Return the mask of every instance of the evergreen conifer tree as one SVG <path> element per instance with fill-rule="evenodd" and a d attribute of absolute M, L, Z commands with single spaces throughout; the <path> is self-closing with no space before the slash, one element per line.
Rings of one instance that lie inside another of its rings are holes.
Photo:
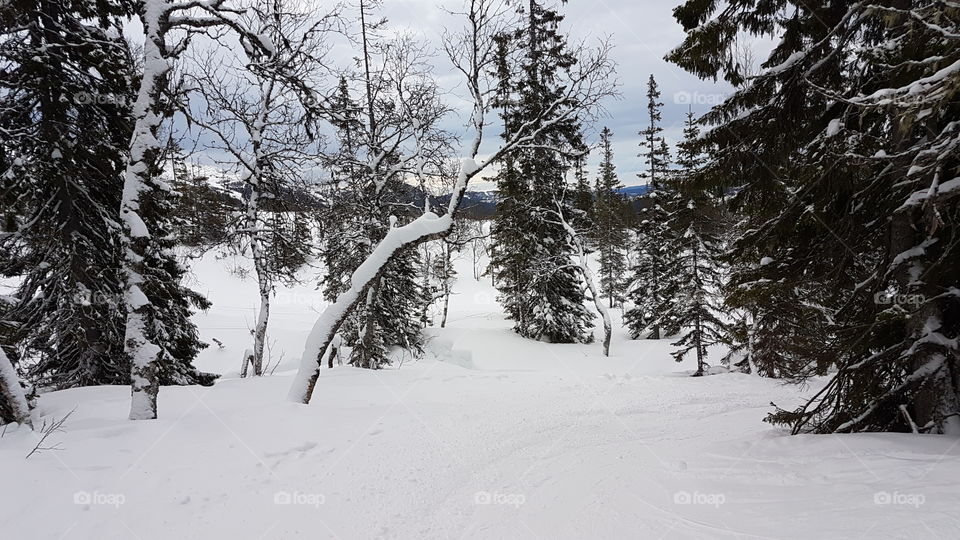
<path fill-rule="evenodd" d="M 624 287 L 624 274 L 626 270 L 626 260 L 622 249 L 627 245 L 628 237 L 622 218 L 624 201 L 619 191 L 623 186 L 616 174 L 612 144 L 612 132 L 606 126 L 600 134 L 601 161 L 595 190 L 596 196 L 594 225 L 591 235 L 599 255 L 600 269 L 600 289 L 606 297 L 610 307 L 621 301 Z"/>
<path fill-rule="evenodd" d="M 131 112 L 136 78 L 135 62 L 121 31 L 124 19 L 134 14 L 129 3 L 105 2 L 95 4 L 39 1 L 6 5 L 2 22 L 27 31 L 16 36 L 9 34 L 0 51 L 8 68 L 0 78 L 0 132 L 4 177 L 17 183 L 10 186 L 16 197 L 20 215 L 15 227 L 0 237 L 0 273 L 22 277 L 14 305 L 2 317 L 17 324 L 8 339 L 32 359 L 29 377 L 44 385 L 55 388 L 100 384 L 117 384 L 130 382 L 129 360 L 123 355 L 124 315 L 121 309 L 121 250 L 118 226 L 122 177 L 133 127 Z M 157 315 L 169 327 L 165 334 L 169 360 L 158 373 L 162 384 L 192 384 L 206 379 L 190 365 L 201 345 L 189 317 L 189 305 L 206 306 L 206 301 L 181 289 L 179 282 L 182 271 L 169 249 L 174 241 L 160 230 L 158 241 L 167 251 L 150 256 L 156 277 L 163 282 L 153 289 L 169 288 L 166 308 Z"/>
<path fill-rule="evenodd" d="M 402 164 L 396 140 L 413 131 L 420 137 L 427 135 L 441 139 L 434 125 L 443 111 L 435 106 L 435 88 L 429 85 L 417 86 L 415 99 L 422 100 L 420 111 L 399 111 L 409 116 L 398 115 L 397 104 L 388 97 L 396 86 L 409 90 L 401 64 L 390 68 L 401 73 L 401 78 L 394 80 L 386 65 L 377 70 L 373 64 L 377 51 L 392 49 L 374 40 L 370 33 L 384 23 L 367 23 L 370 7 L 364 4 L 361 8 L 364 50 L 362 83 L 366 91 L 364 103 L 353 100 L 346 77 L 341 79 L 333 104 L 335 124 L 338 130 L 339 150 L 331 158 L 334 185 L 323 220 L 326 241 L 321 253 L 328 269 L 323 284 L 325 296 L 331 300 L 350 287 L 349 278 L 391 227 L 409 222 L 418 215 L 411 201 L 419 197 L 403 179 L 407 167 Z M 420 251 L 412 247 L 397 254 L 368 288 L 364 300 L 355 307 L 340 328 L 344 341 L 351 349 L 350 363 L 360 367 L 377 369 L 390 363 L 389 351 L 393 347 L 400 347 L 415 354 L 422 353 L 422 315 L 429 301 L 428 291 L 424 289 L 419 271 L 422 266 Z M 424 159 L 432 158 L 436 148 L 423 148 Z M 384 63 L 398 60 L 391 57 L 382 59 Z M 409 47 L 406 42 L 396 47 Z"/>
<path fill-rule="evenodd" d="M 119 36 L 123 18 L 130 15 L 129 6 L 116 2 L 104 2 L 101 10 L 91 4 L 36 1 L 4 5 L 1 18 L 4 38 L 0 51 L 5 66 L 0 78 L 0 158 L 5 193 L 10 194 L 16 214 L 0 237 L 0 275 L 20 277 L 13 305 L 0 307 L 0 317 L 9 325 L 5 345 L 31 359 L 29 377 L 53 388 L 128 382 L 130 371 L 122 353 L 123 318 L 116 308 L 120 296 L 118 222 L 121 176 L 131 129 L 130 110 L 133 63 L 127 43 Z"/>
<path fill-rule="evenodd" d="M 515 330 L 524 337 L 562 343 L 591 341 L 592 315 L 584 304 L 585 296 L 580 271 L 574 266 L 566 229 L 555 217 L 558 200 L 565 219 L 574 213 L 566 193 L 566 174 L 571 158 L 583 148 L 579 126 L 573 120 L 556 121 L 539 130 L 531 144 L 510 153 L 504 160 L 498 183 L 502 202 L 493 231 L 495 255 L 491 262 L 497 275 L 497 285 L 506 311 L 515 322 Z M 504 138 L 508 140 L 523 123 L 537 117 L 562 94 L 562 88 L 557 85 L 558 75 L 575 64 L 576 58 L 567 50 L 566 41 L 557 28 L 564 17 L 538 0 L 530 0 L 520 8 L 526 22 L 525 28 L 502 38 L 499 63 L 501 85 L 497 102 L 505 125 Z M 523 54 L 520 58 L 508 56 L 517 50 Z M 513 66 L 519 66 L 519 73 L 511 72 Z"/>
<path fill-rule="evenodd" d="M 647 332 L 650 339 L 659 339 L 665 335 L 674 335 L 680 331 L 679 323 L 672 313 L 661 313 L 660 308 L 675 301 L 667 292 L 673 289 L 670 282 L 674 277 L 670 271 L 674 252 L 672 235 L 667 223 L 668 216 L 665 206 L 671 197 L 668 186 L 663 183 L 669 173 L 670 153 L 663 135 L 660 92 L 655 79 L 651 74 L 648 82 L 647 109 L 648 126 L 640 133 L 642 151 L 640 155 L 645 161 L 646 169 L 639 177 L 647 181 L 649 189 L 639 216 L 636 232 L 636 256 L 628 291 L 628 296 L 634 306 L 625 313 L 624 320 L 634 339 Z"/>
<path fill-rule="evenodd" d="M 726 335 L 720 304 L 722 283 L 719 259 L 722 249 L 723 228 L 717 201 L 706 191 L 696 184 L 696 173 L 703 165 L 704 159 L 696 144 L 699 132 L 692 112 L 688 112 L 684 130 L 684 140 L 678 145 L 677 166 L 665 179 L 672 197 L 666 204 L 669 214 L 667 223 L 674 239 L 672 247 L 676 255 L 670 262 L 668 269 L 671 276 L 665 297 L 671 299 L 656 310 L 663 319 L 677 321 L 685 333 L 674 345 L 680 348 L 672 354 L 679 363 L 692 350 L 697 358 L 697 369 L 693 376 L 703 375 L 707 366 L 707 347 L 723 341 Z"/>
<path fill-rule="evenodd" d="M 923 0 L 894 6 L 819 1 L 760 11 L 740 3 L 717 14 L 703 2 L 691 1 L 677 8 L 674 14 L 688 32 L 687 40 L 667 57 L 700 77 L 722 77 L 735 86 L 743 83 L 743 66 L 730 61 L 734 38 L 740 31 L 760 29 L 778 41 L 758 74 L 704 118 L 714 127 L 701 138 L 713 157 L 700 175 L 716 188 L 737 188 L 732 207 L 745 223 L 733 244 L 735 300 L 747 307 L 763 307 L 753 330 L 772 339 L 769 325 L 780 325 L 778 339 L 789 348 L 784 368 L 798 378 L 825 372 L 832 363 L 838 370 L 829 383 L 799 410 L 779 410 L 768 419 L 791 426 L 794 432 L 906 431 L 960 434 L 960 355 L 958 349 L 960 299 L 944 292 L 956 289 L 960 245 L 955 241 L 958 215 L 958 92 L 960 88 L 960 26 L 955 9 L 939 2 Z"/>
<path fill-rule="evenodd" d="M 594 190 L 589 182 L 586 170 L 586 164 L 587 154 L 584 153 L 575 157 L 573 166 L 575 183 L 572 195 L 572 206 L 575 212 L 572 225 L 577 229 L 586 231 L 591 229 L 593 224 L 595 202 L 594 199 Z"/>

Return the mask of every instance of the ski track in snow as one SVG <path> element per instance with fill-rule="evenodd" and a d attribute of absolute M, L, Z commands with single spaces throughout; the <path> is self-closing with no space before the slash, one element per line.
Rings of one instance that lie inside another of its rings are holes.
<path fill-rule="evenodd" d="M 128 387 L 82 388 L 43 395 L 37 414 L 57 419 L 76 407 L 63 432 L 49 438 L 63 447 L 23 458 L 37 443 L 28 429 L 8 430 L 0 441 L 0 530 L 10 539 L 481 538 L 796 538 L 956 538 L 960 523 L 960 438 L 893 434 L 794 437 L 761 421 L 774 403 L 795 407 L 811 390 L 735 373 L 689 379 L 693 361 L 674 363 L 668 341 L 630 341 L 616 319 L 610 358 L 603 358 L 599 345 L 551 345 L 518 338 L 503 318 L 487 278 L 474 282 L 467 261 L 461 261 L 447 329 L 431 329 L 427 355 L 375 373 L 343 366 L 323 371 L 310 406 L 289 403 L 286 397 L 306 335 L 324 303 L 309 284 L 279 292 L 270 321 L 274 359 L 285 354 L 273 377 L 241 380 L 237 374 L 255 315 L 256 283 L 226 274 L 222 263 L 209 256 L 195 265 L 195 287 L 215 301 L 210 312 L 195 316 L 203 338 L 222 340 L 201 353 L 199 368 L 225 373 L 214 387 L 163 387 L 159 399 L 160 420 L 128 422 Z"/>

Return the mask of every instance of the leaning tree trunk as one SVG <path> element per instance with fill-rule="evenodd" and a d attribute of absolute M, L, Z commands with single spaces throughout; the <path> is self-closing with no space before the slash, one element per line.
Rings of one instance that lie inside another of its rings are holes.
<path fill-rule="evenodd" d="M 581 255 L 580 267 L 584 275 L 585 280 L 591 292 L 595 306 L 600 313 L 602 318 L 604 330 L 604 337 L 603 346 L 604 356 L 609 357 L 609 353 L 612 331 L 612 325 L 608 310 L 604 304 L 597 288 L 594 283 L 594 277 L 592 272 L 589 268 L 585 255 Z"/>
<path fill-rule="evenodd" d="M 408 224 L 390 229 L 384 238 L 351 276 L 351 287 L 337 296 L 336 300 L 323 311 L 310 332 L 301 357 L 301 365 L 290 389 L 289 399 L 308 405 L 320 373 L 320 355 L 327 349 L 347 315 L 363 297 L 363 293 L 370 284 L 381 276 L 391 258 L 401 249 L 418 245 L 429 240 L 441 237 L 449 232 L 453 223 L 453 217 L 461 203 L 469 180 L 479 169 L 473 158 L 464 158 L 462 162 L 458 179 L 445 215 L 439 216 L 431 212 L 423 214 Z"/>
<path fill-rule="evenodd" d="M 1 347 L 0 349 L 0 406 L 0 412 L 8 412 L 11 416 L 0 418 L 3 422 L 12 421 L 21 424 L 32 425 L 30 419 L 29 405 L 15 369 Z"/>

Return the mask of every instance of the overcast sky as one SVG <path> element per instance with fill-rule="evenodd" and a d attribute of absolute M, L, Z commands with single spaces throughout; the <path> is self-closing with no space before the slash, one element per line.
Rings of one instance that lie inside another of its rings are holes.
<path fill-rule="evenodd" d="M 696 114 L 703 113 L 731 90 L 725 83 L 700 80 L 663 60 L 664 55 L 681 42 L 685 34 L 672 17 L 672 9 L 683 0 L 570 0 L 559 9 L 565 15 L 564 30 L 575 40 L 585 40 L 588 44 L 608 36 L 614 46 L 612 54 L 616 63 L 622 98 L 606 101 L 607 115 L 592 126 L 587 126 L 589 143 L 594 144 L 602 127 L 609 126 L 614 134 L 614 149 L 619 177 L 625 185 L 640 185 L 637 174 L 643 167 L 638 154 L 639 132 L 644 126 L 647 80 L 652 73 L 660 84 L 665 134 L 672 147 L 680 138 L 684 116 L 690 106 Z M 439 49 L 440 37 L 445 27 L 460 29 L 464 21 L 446 12 L 461 10 L 464 0 L 384 0 L 379 14 L 388 19 L 388 28 L 394 32 L 407 31 L 419 36 L 437 50 L 433 63 L 438 82 L 449 95 L 449 104 L 464 103 L 460 77 L 450 69 L 449 61 Z M 344 67 L 350 66 L 356 53 L 341 44 L 333 49 L 334 62 Z M 464 133 L 463 125 L 468 111 L 462 110 L 460 115 L 450 115 L 444 127 L 458 133 Z M 484 148 L 490 151 L 497 142 L 495 129 L 486 139 Z M 475 181 L 471 189 L 487 190 L 493 187 L 490 183 Z M 127 30 L 135 41 L 140 30 L 134 22 Z M 590 160 L 591 177 L 598 159 L 595 151 Z M 324 0 L 313 0 L 320 7 L 331 3 Z M 348 9 L 344 14 L 349 18 L 356 9 Z"/>
<path fill-rule="evenodd" d="M 564 27 L 572 38 L 590 41 L 609 36 L 614 46 L 613 57 L 617 64 L 622 98 L 605 103 L 609 115 L 590 128 L 589 138 L 593 143 L 604 125 L 609 126 L 614 133 L 616 164 L 621 181 L 627 185 L 641 184 L 635 174 L 643 168 L 638 154 L 639 132 L 644 126 L 647 78 L 653 73 L 661 88 L 663 106 L 663 124 L 671 147 L 680 138 L 685 113 L 691 105 L 695 113 L 703 113 L 730 91 L 729 86 L 711 81 L 702 81 L 662 59 L 666 54 L 683 40 L 684 33 L 672 16 L 672 10 L 682 0 L 571 0 L 559 9 L 566 15 Z M 405 28 L 435 43 L 444 25 L 457 24 L 441 8 L 454 11 L 462 5 L 461 0 L 384 0 L 382 12 L 392 26 Z M 457 79 L 450 71 L 446 59 L 438 55 L 435 68 L 443 83 L 454 87 Z M 490 189 L 489 185 L 478 184 L 474 189 Z M 590 160 L 593 166 L 598 159 L 596 151 Z M 451 119 L 453 128 L 461 119 Z"/>

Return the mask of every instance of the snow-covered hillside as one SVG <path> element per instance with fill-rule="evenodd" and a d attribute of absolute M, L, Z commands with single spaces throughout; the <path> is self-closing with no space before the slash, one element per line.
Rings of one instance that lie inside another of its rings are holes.
<path fill-rule="evenodd" d="M 602 357 L 599 345 L 553 345 L 522 339 L 510 331 L 487 278 L 474 282 L 465 260 L 452 300 L 448 329 L 429 329 L 428 355 L 377 372 L 342 366 L 323 371 L 311 405 L 292 404 L 285 398 L 305 336 L 323 303 L 312 285 L 278 290 L 272 327 L 274 375 L 256 379 L 238 379 L 240 356 L 250 345 L 257 284 L 226 272 L 229 265 L 209 257 L 195 265 L 196 289 L 209 295 L 215 307 L 195 317 L 205 341 L 220 339 L 200 355 L 199 368 L 225 374 L 214 387 L 164 387 L 160 392 L 159 421 L 128 422 L 129 387 L 80 388 L 41 396 L 38 413 L 49 421 L 74 413 L 42 446 L 58 446 L 24 459 L 37 443 L 37 435 L 27 429 L 6 430 L 0 442 L 0 530 L 10 539 L 472 538 L 955 538 L 960 526 L 960 439 L 896 434 L 792 436 L 761 422 L 771 405 L 794 406 L 807 394 L 800 388 L 742 374 L 689 378 L 693 360 L 677 365 L 669 355 L 669 341 L 630 341 L 617 325 L 610 358 Z"/>

